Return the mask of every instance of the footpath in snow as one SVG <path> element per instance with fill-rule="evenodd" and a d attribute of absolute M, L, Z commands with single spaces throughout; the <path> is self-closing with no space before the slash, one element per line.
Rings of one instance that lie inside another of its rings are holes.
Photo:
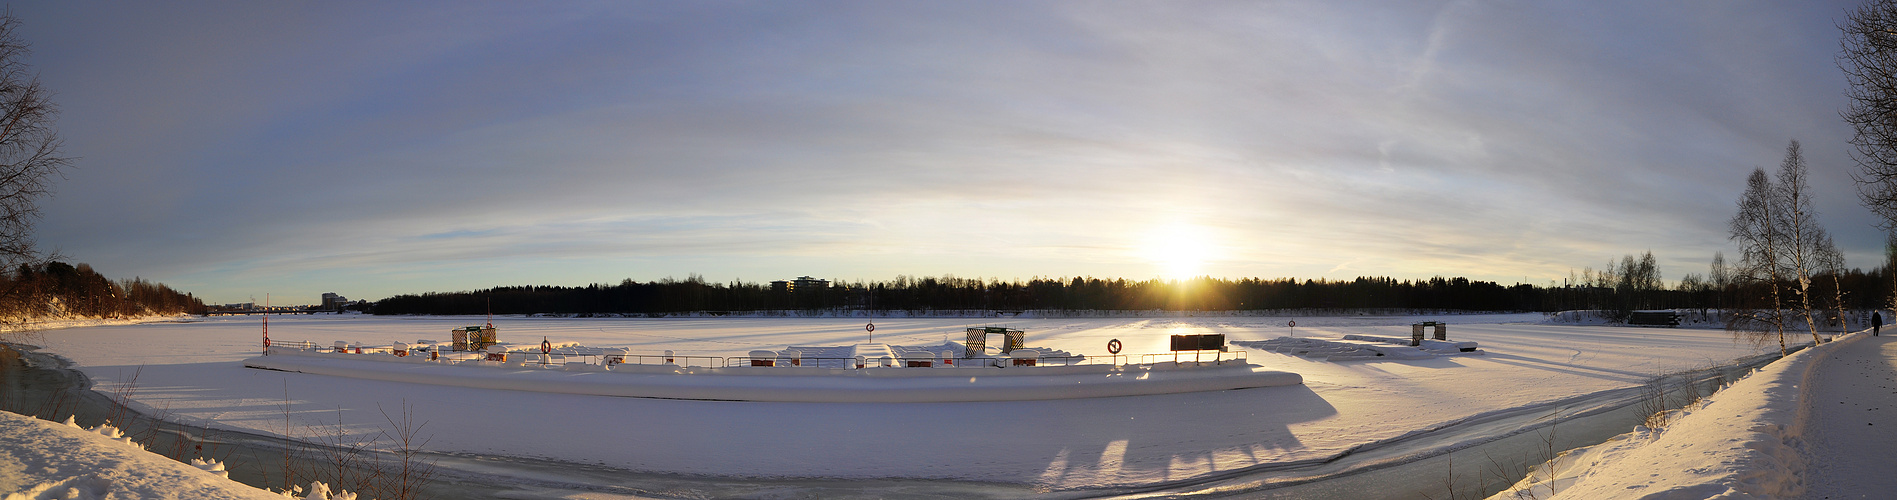
<path fill-rule="evenodd" d="M 1540 473 L 1493 498 L 1630 499 L 1770 498 L 1850 499 L 1889 498 L 1897 488 L 1897 423 L 1897 337 L 1858 333 L 1794 354 L 1758 370 L 1699 404 L 1677 412 L 1671 424 L 1659 430 L 1642 428 L 1597 446 L 1574 450 L 1542 467 L 1554 469 L 1556 479 L 1550 482 Z"/>
<path fill-rule="evenodd" d="M 1825 352 L 1808 378 L 1809 389 L 1805 396 L 1804 434 L 1810 458 L 1807 475 L 1808 499 L 1887 498 L 1897 490 L 1897 441 L 1897 360 L 1897 337 L 1858 335 Z"/>

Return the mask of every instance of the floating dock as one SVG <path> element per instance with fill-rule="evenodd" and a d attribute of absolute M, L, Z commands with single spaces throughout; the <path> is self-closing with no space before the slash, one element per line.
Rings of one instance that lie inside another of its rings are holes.
<path fill-rule="evenodd" d="M 724 358 L 629 354 L 622 350 L 561 345 L 558 357 L 549 343 L 544 348 L 499 346 L 485 354 L 398 350 L 391 347 L 348 346 L 319 349 L 310 343 L 290 343 L 269 347 L 266 355 L 244 360 L 245 367 L 340 377 L 475 388 L 623 397 L 733 401 L 835 403 L 910 403 L 1050 400 L 1202 392 L 1302 384 L 1300 374 L 1264 369 L 1243 360 L 1240 353 L 1185 354 L 1149 355 L 1136 364 L 1123 355 L 1092 359 L 1056 351 L 1017 348 L 1005 357 L 957 358 L 949 355 L 964 348 L 951 342 L 938 346 L 914 347 L 871 344 L 837 347 L 797 347 L 775 351 L 753 351 L 751 356 Z M 826 352 L 849 352 L 850 356 L 826 357 Z M 719 366 L 691 366 L 694 361 Z"/>

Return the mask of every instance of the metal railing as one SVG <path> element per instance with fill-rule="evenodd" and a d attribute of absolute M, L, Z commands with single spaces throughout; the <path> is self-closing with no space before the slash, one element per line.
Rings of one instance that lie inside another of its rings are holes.
<path fill-rule="evenodd" d="M 632 354 L 603 355 L 604 362 L 609 366 L 621 364 L 646 365 L 671 365 L 684 366 L 721 367 L 729 366 L 726 362 L 727 358 L 716 356 L 695 356 L 658 354 L 654 355 Z"/>
<path fill-rule="evenodd" d="M 925 357 L 891 357 L 888 364 L 884 365 L 881 358 L 837 357 L 785 357 L 755 358 L 747 356 L 726 357 L 726 366 L 826 368 L 837 369 L 894 368 L 953 368 L 976 367 L 1001 367 L 1009 358 L 947 358 Z"/>
<path fill-rule="evenodd" d="M 1215 364 L 1225 364 L 1234 362 L 1243 363 L 1247 361 L 1246 351 L 1240 350 L 1231 351 L 1217 350 L 1200 350 L 1196 351 L 1176 351 L 1165 353 L 1141 354 L 1141 364 L 1150 364 L 1168 362 L 1177 364 L 1190 362 L 1200 364 L 1210 363 Z"/>
<path fill-rule="evenodd" d="M 1246 351 L 1219 351 L 1208 350 L 1145 354 L 1129 354 L 1098 356 L 1073 355 L 1065 356 L 1043 356 L 1028 358 L 993 357 L 973 358 L 891 357 L 889 365 L 883 365 L 880 358 L 872 359 L 849 357 L 774 357 L 764 358 L 737 356 L 725 358 L 724 366 L 855 368 L 901 367 L 920 368 L 932 368 L 940 366 L 969 367 L 993 367 L 998 368 L 1036 366 L 1128 365 L 1136 357 L 1141 360 L 1139 364 L 1173 363 L 1180 364 L 1216 364 L 1243 363 L 1247 361 Z"/>

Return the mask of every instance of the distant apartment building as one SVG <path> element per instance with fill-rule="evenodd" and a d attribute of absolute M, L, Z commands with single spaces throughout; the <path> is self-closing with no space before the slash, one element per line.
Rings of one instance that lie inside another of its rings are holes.
<path fill-rule="evenodd" d="M 790 291 L 795 292 L 800 290 L 807 291 L 821 291 L 827 289 L 831 283 L 827 280 L 816 279 L 809 276 L 802 276 L 792 281 Z"/>
<path fill-rule="evenodd" d="M 335 293 L 323 293 L 321 296 L 321 303 L 319 308 L 325 310 L 337 310 L 352 304 L 347 298 Z"/>
<path fill-rule="evenodd" d="M 782 280 L 778 280 L 770 282 L 772 292 L 782 292 L 795 293 L 799 291 L 821 291 L 827 289 L 830 283 L 828 280 L 816 279 L 810 276 L 802 276 L 790 281 Z"/>

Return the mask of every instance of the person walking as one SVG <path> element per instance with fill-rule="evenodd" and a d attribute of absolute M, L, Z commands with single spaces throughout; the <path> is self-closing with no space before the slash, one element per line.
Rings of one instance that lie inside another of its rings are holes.
<path fill-rule="evenodd" d="M 1875 312 L 1872 319 L 1873 331 L 1873 336 L 1879 336 L 1879 330 L 1883 322 L 1881 316 L 1881 312 Z"/>

